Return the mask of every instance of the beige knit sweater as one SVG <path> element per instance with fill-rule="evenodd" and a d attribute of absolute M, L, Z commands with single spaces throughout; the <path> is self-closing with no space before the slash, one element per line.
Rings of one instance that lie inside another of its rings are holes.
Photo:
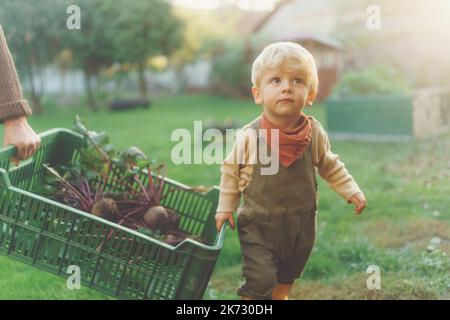
<path fill-rule="evenodd" d="M 254 144 L 248 143 L 248 139 L 247 130 L 250 129 L 250 123 L 242 128 L 238 135 L 243 135 L 244 139 L 236 139 L 233 149 L 223 162 L 221 168 L 220 194 L 217 212 L 235 212 L 240 202 L 240 195 L 249 184 L 252 178 L 254 165 L 250 164 L 252 159 L 256 159 L 256 148 Z M 328 185 L 342 197 L 346 200 L 350 199 L 353 195 L 361 191 L 359 187 L 353 178 L 346 169 L 343 162 L 340 161 L 338 155 L 332 152 L 327 134 L 317 120 L 312 117 L 312 149 L 314 166 L 316 167 L 320 176 L 327 181 Z M 240 159 L 239 155 L 243 155 L 244 161 L 237 161 L 234 159 Z"/>
<path fill-rule="evenodd" d="M 29 116 L 32 112 L 26 100 L 23 99 L 22 92 L 19 80 L 12 57 L 8 48 L 1 25 L 0 26 L 0 123 L 2 123 L 6 120 L 23 116 Z"/>

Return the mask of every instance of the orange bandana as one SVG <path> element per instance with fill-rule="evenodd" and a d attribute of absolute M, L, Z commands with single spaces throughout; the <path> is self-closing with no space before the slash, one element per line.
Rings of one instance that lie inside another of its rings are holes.
<path fill-rule="evenodd" d="M 279 129 L 279 158 L 280 162 L 284 167 L 288 167 L 298 159 L 304 152 L 309 145 L 311 141 L 312 129 L 309 117 L 302 113 L 296 126 L 290 130 L 285 130 L 276 126 L 276 125 L 270 122 L 263 114 L 261 118 L 261 129 L 267 129 L 267 144 L 269 148 L 271 145 L 271 129 Z"/>

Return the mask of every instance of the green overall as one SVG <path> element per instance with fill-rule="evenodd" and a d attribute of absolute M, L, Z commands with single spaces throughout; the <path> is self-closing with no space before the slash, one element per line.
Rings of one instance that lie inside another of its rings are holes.
<path fill-rule="evenodd" d="M 311 252 L 315 240 L 317 204 L 316 199 L 317 184 L 312 156 L 312 142 L 304 154 L 288 167 L 284 167 L 280 163 L 278 172 L 274 175 L 261 175 L 259 160 L 254 166 L 253 175 L 249 184 L 243 191 L 244 200 L 242 206 L 238 208 L 238 233 L 243 259 L 243 275 L 246 281 L 238 290 L 238 295 L 256 299 L 271 299 L 272 288 L 278 283 L 292 284 L 296 278 L 300 277 Z M 257 131 L 260 127 L 260 118 L 256 118 L 249 126 Z"/>

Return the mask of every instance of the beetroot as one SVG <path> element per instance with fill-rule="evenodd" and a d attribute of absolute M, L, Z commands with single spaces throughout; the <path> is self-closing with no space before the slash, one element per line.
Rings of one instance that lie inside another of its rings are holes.
<path fill-rule="evenodd" d="M 182 242 L 187 237 L 182 237 L 182 236 L 169 233 L 167 234 L 166 235 L 164 241 L 169 244 L 173 246 L 175 246 Z"/>
<path fill-rule="evenodd" d="M 162 206 L 154 206 L 149 209 L 148 209 L 144 215 L 144 221 L 147 227 L 155 231 L 162 230 L 160 231 L 166 230 L 168 229 L 169 219 L 169 217 L 166 209 Z"/>
<path fill-rule="evenodd" d="M 117 204 L 116 203 L 113 199 L 105 197 L 106 198 L 102 198 L 93 204 L 91 211 L 91 214 L 100 217 L 110 220 L 116 220 L 120 215 Z"/>

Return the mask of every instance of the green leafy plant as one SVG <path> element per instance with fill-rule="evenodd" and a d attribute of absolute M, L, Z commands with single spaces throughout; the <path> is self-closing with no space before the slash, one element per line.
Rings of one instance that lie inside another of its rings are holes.
<path fill-rule="evenodd" d="M 215 90 L 221 93 L 233 96 L 242 97 L 249 97 L 251 94 L 251 82 L 249 76 L 251 72 L 251 63 L 247 58 L 247 49 L 245 41 L 234 41 L 225 44 L 222 52 L 216 55 L 213 60 L 212 72 L 214 87 Z"/>
<path fill-rule="evenodd" d="M 371 65 L 359 70 L 346 72 L 336 85 L 333 90 L 332 96 L 343 96 L 381 94 L 396 94 L 407 93 L 409 90 L 409 85 L 400 73 L 391 66 L 378 64 L 379 65 Z"/>

